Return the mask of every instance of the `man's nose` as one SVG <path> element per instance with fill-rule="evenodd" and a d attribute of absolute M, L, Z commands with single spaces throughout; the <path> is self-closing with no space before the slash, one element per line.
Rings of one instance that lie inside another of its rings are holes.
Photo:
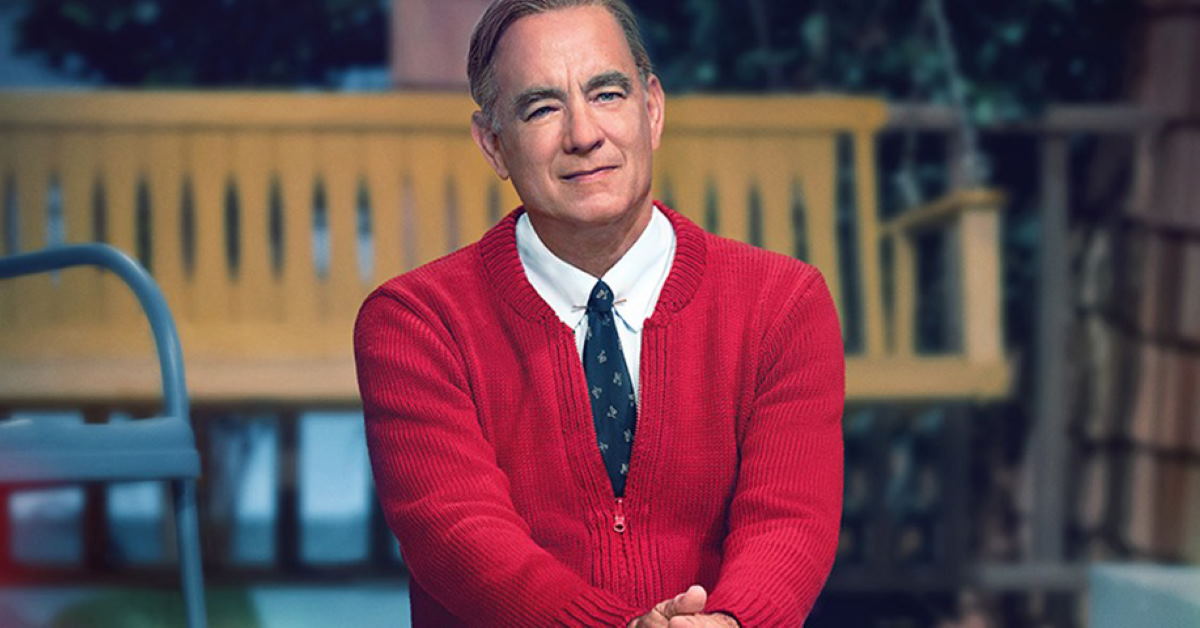
<path fill-rule="evenodd" d="M 598 148 L 604 143 L 604 134 L 594 117 L 593 113 L 588 106 L 584 105 L 579 107 L 572 107 L 568 114 L 568 123 L 564 135 L 564 151 L 570 154 L 585 154 Z"/>

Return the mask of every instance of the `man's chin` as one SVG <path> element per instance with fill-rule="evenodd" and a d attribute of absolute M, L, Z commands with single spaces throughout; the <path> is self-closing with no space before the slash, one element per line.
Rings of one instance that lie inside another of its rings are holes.
<path fill-rule="evenodd" d="M 582 226 L 608 226 L 629 221 L 637 215 L 638 209 L 634 206 L 624 203 L 614 203 L 612 204 L 598 204 L 591 206 L 578 207 L 578 211 L 572 213 L 578 218 L 578 223 Z"/>
<path fill-rule="evenodd" d="M 570 196 L 557 200 L 556 207 L 539 209 L 526 203 L 526 208 L 536 222 L 553 221 L 565 226 L 581 229 L 609 226 L 636 218 L 642 210 L 647 209 L 651 206 L 648 198 L 642 201 L 630 202 L 628 197 L 602 193 L 595 193 L 587 195 Z"/>
<path fill-rule="evenodd" d="M 571 200 L 565 208 L 568 215 L 576 216 L 580 222 L 598 224 L 608 224 L 630 218 L 638 214 L 640 210 L 650 206 L 648 199 L 644 201 L 631 201 L 628 197 L 609 194 L 594 194 Z"/>

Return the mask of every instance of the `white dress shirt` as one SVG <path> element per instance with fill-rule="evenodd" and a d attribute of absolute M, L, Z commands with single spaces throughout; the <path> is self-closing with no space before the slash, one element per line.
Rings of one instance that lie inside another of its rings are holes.
<path fill-rule="evenodd" d="M 642 328 L 645 320 L 652 314 L 660 292 L 670 271 L 675 252 L 676 236 L 667 217 L 655 205 L 651 218 L 643 232 L 631 247 L 601 278 L 613 291 L 618 335 L 635 394 L 640 401 L 639 389 Z M 532 225 L 526 212 L 518 218 L 515 232 L 517 249 L 527 278 L 538 294 L 552 309 L 561 321 L 574 331 L 577 348 L 581 359 L 587 330 L 586 304 L 597 281 L 596 277 L 560 259 L 544 245 Z"/>

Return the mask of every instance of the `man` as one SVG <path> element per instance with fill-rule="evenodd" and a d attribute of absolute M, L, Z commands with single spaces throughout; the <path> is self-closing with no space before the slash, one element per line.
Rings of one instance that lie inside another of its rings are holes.
<path fill-rule="evenodd" d="M 620 0 L 497 0 L 487 9 L 472 38 L 468 69 L 472 94 L 481 109 L 472 118 L 472 135 L 499 176 L 511 180 L 523 203 L 476 243 L 382 285 L 365 300 L 355 328 L 355 351 L 378 496 L 410 569 L 414 626 L 797 626 L 803 622 L 826 578 L 836 547 L 842 488 L 841 416 L 844 392 L 842 344 L 833 304 L 818 271 L 802 262 L 711 235 L 650 197 L 652 161 L 664 124 L 664 98 L 626 5 Z"/>

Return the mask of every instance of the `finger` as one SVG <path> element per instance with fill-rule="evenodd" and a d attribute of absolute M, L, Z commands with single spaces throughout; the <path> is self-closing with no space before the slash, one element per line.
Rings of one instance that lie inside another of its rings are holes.
<path fill-rule="evenodd" d="M 713 623 L 710 617 L 706 616 L 688 615 L 679 615 L 670 619 L 667 628 L 716 628 L 717 624 Z"/>
<path fill-rule="evenodd" d="M 661 613 L 668 618 L 678 615 L 686 615 L 702 612 L 707 600 L 707 594 L 704 588 L 698 585 L 692 585 L 688 590 L 665 602 Z"/>
<path fill-rule="evenodd" d="M 663 606 L 668 601 L 664 601 L 643 616 L 637 618 L 629 624 L 628 628 L 667 628 L 668 622 L 668 618 L 664 615 L 659 607 Z"/>
<path fill-rule="evenodd" d="M 634 623 L 630 624 L 630 628 L 667 628 L 668 624 L 667 617 L 656 611 L 652 611 L 634 621 Z"/>
<path fill-rule="evenodd" d="M 667 599 L 656 605 L 646 616 L 655 615 L 662 617 L 665 619 L 669 617 L 668 613 L 672 607 L 673 599 Z"/>
<path fill-rule="evenodd" d="M 709 614 L 699 614 L 697 615 L 682 615 L 674 617 L 667 623 L 667 628 L 725 628 L 729 625 L 716 616 Z"/>

